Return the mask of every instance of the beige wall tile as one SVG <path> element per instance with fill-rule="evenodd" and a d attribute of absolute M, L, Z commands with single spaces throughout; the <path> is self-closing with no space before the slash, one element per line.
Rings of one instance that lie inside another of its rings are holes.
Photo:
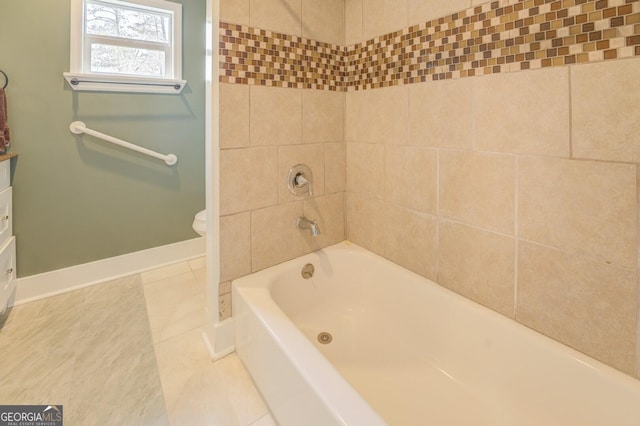
<path fill-rule="evenodd" d="M 313 175 L 312 189 L 314 197 L 323 195 L 325 178 L 324 167 L 325 163 L 324 156 L 324 148 L 323 144 L 309 144 L 303 145 L 283 146 L 279 147 L 279 170 L 278 174 L 279 202 L 284 203 L 303 199 L 309 197 L 308 193 L 298 196 L 294 195 L 288 190 L 287 183 L 287 178 L 289 170 L 294 166 L 300 164 L 306 164 L 310 168 Z"/>
<path fill-rule="evenodd" d="M 620 267 L 635 268 L 637 261 L 637 245 L 636 169 L 634 165 L 533 157 L 521 157 L 518 163 L 518 237 L 594 258 Z"/>
<path fill-rule="evenodd" d="M 302 0 L 302 36 L 314 40 L 337 45 L 344 45 L 344 0 L 325 0 L 321 1 L 313 0 Z"/>
<path fill-rule="evenodd" d="M 231 286 L 232 282 L 230 281 L 225 281 L 227 282 L 223 282 L 219 283 L 218 290 L 218 295 L 222 295 L 224 294 L 231 293 Z"/>
<path fill-rule="evenodd" d="M 303 232 L 305 242 L 306 252 L 314 251 L 340 242 L 345 239 L 345 224 L 344 193 L 336 193 L 303 201 L 304 203 L 304 215 L 311 220 L 315 220 L 319 227 L 321 232 L 319 236 L 315 237 L 311 236 L 309 232 Z"/>
<path fill-rule="evenodd" d="M 251 146 L 300 144 L 302 136 L 302 91 L 294 89 L 259 86 L 250 86 L 250 92 L 251 98 L 250 117 Z"/>
<path fill-rule="evenodd" d="M 405 86 L 397 86 L 379 89 L 351 92 L 346 93 L 346 124 L 345 133 L 347 141 L 365 141 L 379 143 L 404 144 L 408 143 L 408 98 L 409 88 Z"/>
<path fill-rule="evenodd" d="M 301 201 L 258 210 L 251 212 L 251 240 L 252 268 L 253 272 L 278 264 L 302 255 L 304 248 L 304 238 L 301 232 L 297 230 L 295 223 L 298 217 L 303 216 L 303 202 Z"/>
<path fill-rule="evenodd" d="M 219 321 L 224 321 L 232 316 L 232 303 L 231 299 L 232 293 L 227 293 L 218 297 L 219 304 L 218 307 Z"/>
<path fill-rule="evenodd" d="M 437 150 L 422 147 L 387 145 L 385 149 L 385 201 L 426 213 L 437 214 L 437 183 L 438 165 Z"/>
<path fill-rule="evenodd" d="M 250 0 L 220 0 L 220 20 L 225 22 L 243 25 L 250 25 L 250 17 L 249 10 Z"/>
<path fill-rule="evenodd" d="M 250 212 L 227 216 L 220 217 L 220 280 L 225 281 L 232 280 L 251 273 L 251 221 Z"/>
<path fill-rule="evenodd" d="M 345 94 L 341 92 L 310 90 L 304 90 L 302 94 L 303 98 L 303 142 L 308 143 L 331 142 L 339 142 L 344 140 L 344 126 Z"/>
<path fill-rule="evenodd" d="M 222 148 L 233 148 L 246 147 L 250 145 L 249 119 L 250 117 L 250 91 L 248 85 L 232 84 L 220 84 L 220 146 Z"/>
<path fill-rule="evenodd" d="M 513 317 L 514 313 L 515 259 L 515 242 L 514 238 L 501 235 L 441 219 L 439 234 L 440 247 L 438 281 L 441 285 L 509 317 Z"/>
<path fill-rule="evenodd" d="M 370 195 L 376 198 L 383 198 L 384 194 L 384 145 L 379 144 L 361 143 L 347 143 L 346 149 L 347 169 L 347 191 Z"/>
<path fill-rule="evenodd" d="M 220 213 L 222 216 L 277 204 L 278 198 L 278 147 L 258 147 L 254 148 L 224 150 L 220 152 Z"/>
<path fill-rule="evenodd" d="M 438 222 L 436 217 L 388 204 L 386 206 L 384 232 L 384 256 L 394 262 L 421 275 L 433 280 L 437 280 L 438 246 Z"/>
<path fill-rule="evenodd" d="M 571 68 L 572 137 L 572 155 L 576 158 L 583 158 L 629 162 L 640 162 L 640 89 L 640 58 L 582 65 Z"/>
<path fill-rule="evenodd" d="M 369 90 L 365 91 L 352 91 L 346 93 L 345 108 L 345 141 L 359 141 L 363 142 L 367 141 L 370 134 L 369 127 L 368 106 L 372 91 Z"/>
<path fill-rule="evenodd" d="M 633 374 L 635 358 L 637 285 L 635 272 L 617 268 L 606 264 L 531 243 L 519 242 L 518 279 L 518 303 L 516 317 L 518 321 L 627 373 Z"/>
<path fill-rule="evenodd" d="M 464 10 L 470 7 L 470 0 L 450 0 L 446 1 L 436 0 L 408 0 L 408 9 L 409 25 L 419 24 Z"/>
<path fill-rule="evenodd" d="M 324 143 L 325 153 L 325 193 L 327 194 L 345 191 L 346 187 L 346 143 Z"/>
<path fill-rule="evenodd" d="M 382 201 L 363 195 L 352 193 L 347 193 L 346 198 L 346 211 L 347 239 L 352 242 L 364 248 L 380 255 L 384 255 L 384 238 L 385 216 L 384 211 L 385 205 Z"/>
<path fill-rule="evenodd" d="M 250 25 L 259 28 L 287 34 L 301 36 L 301 0 L 250 0 Z"/>
<path fill-rule="evenodd" d="M 363 0 L 363 32 L 364 40 L 402 29 L 408 26 L 407 22 L 407 2 L 394 0 Z"/>
<path fill-rule="evenodd" d="M 345 4 L 345 45 L 348 46 L 364 41 L 363 32 L 363 0 L 344 0 Z"/>
<path fill-rule="evenodd" d="M 454 151 L 440 150 L 440 157 L 439 182 L 440 188 L 439 211 L 440 215 L 493 231 L 514 235 L 515 205 L 515 157 L 511 155 L 463 151 Z"/>
<path fill-rule="evenodd" d="M 473 79 L 474 85 L 474 107 L 476 140 L 475 147 L 480 150 L 558 156 L 569 156 L 569 94 L 568 67 L 550 69 L 485 76 Z"/>
<path fill-rule="evenodd" d="M 370 90 L 366 100 L 365 109 L 366 113 L 364 126 L 366 130 L 366 140 L 371 142 L 393 144 L 408 144 L 408 126 L 409 112 L 408 108 L 409 100 L 409 90 L 408 86 L 395 86 L 380 89 Z"/>
<path fill-rule="evenodd" d="M 409 89 L 410 143 L 428 146 L 467 149 L 471 149 L 473 142 L 473 78 L 449 80 L 410 85 Z"/>

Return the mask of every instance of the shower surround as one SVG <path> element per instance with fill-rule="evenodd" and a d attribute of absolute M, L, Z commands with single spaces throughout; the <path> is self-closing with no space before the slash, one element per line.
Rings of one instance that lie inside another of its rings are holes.
<path fill-rule="evenodd" d="M 500 2 L 355 0 L 316 2 L 309 0 L 221 1 L 220 35 L 221 127 L 221 299 L 223 315 L 229 315 L 228 281 L 346 238 L 434 281 L 633 376 L 638 377 L 638 163 L 640 159 L 640 2 L 619 0 L 505 1 Z M 314 199 L 297 200 L 287 192 L 284 183 L 287 168 L 301 161 L 310 165 L 320 185 Z M 319 220 L 323 235 L 319 241 L 300 234 L 291 223 L 302 213 Z"/>

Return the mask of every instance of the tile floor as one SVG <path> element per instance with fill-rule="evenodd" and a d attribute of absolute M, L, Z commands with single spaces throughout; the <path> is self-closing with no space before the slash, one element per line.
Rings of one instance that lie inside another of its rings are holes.
<path fill-rule="evenodd" d="M 205 259 L 196 259 L 15 307 L 0 319 L 0 404 L 64 404 L 65 425 L 156 425 L 271 426 L 275 424 L 242 364 L 234 353 L 214 363 L 210 359 L 201 340 L 205 298 Z"/>

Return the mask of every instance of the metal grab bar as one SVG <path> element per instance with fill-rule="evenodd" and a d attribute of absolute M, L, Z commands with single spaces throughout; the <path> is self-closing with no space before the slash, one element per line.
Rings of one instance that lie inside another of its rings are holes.
<path fill-rule="evenodd" d="M 164 161 L 169 166 L 176 164 L 178 159 L 177 159 L 176 155 L 172 154 L 165 155 L 116 138 L 91 129 L 87 128 L 84 122 L 80 121 L 75 121 L 70 124 L 69 129 L 73 134 L 80 134 L 84 133 L 89 135 L 126 148 Z"/>

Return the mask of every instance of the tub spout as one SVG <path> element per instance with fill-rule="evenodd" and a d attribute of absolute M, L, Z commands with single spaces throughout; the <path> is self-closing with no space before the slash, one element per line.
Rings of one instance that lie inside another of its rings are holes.
<path fill-rule="evenodd" d="M 296 224 L 296 228 L 299 230 L 310 230 L 312 236 L 317 236 L 321 233 L 319 227 L 315 221 L 312 221 L 308 219 L 304 216 L 297 218 Z"/>

